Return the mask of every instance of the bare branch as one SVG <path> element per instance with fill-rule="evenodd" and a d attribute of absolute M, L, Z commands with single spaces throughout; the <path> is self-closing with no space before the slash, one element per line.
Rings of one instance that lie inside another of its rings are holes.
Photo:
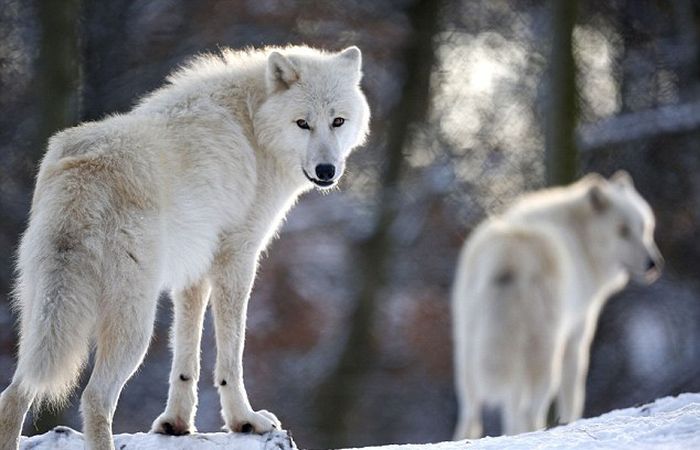
<path fill-rule="evenodd" d="M 590 151 L 659 136 L 676 134 L 694 131 L 700 128 L 700 102 L 693 102 L 684 104 L 663 106 L 656 109 L 630 113 L 612 117 L 590 124 L 580 125 L 577 130 L 577 139 L 581 151 Z"/>

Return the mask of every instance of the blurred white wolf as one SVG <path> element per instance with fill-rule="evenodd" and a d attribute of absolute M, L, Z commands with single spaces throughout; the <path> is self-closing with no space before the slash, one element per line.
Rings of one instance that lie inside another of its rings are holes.
<path fill-rule="evenodd" d="M 554 396 L 558 397 L 558 410 L 561 422 L 570 422 L 582 416 L 590 347 L 601 308 L 608 297 L 625 286 L 630 275 L 652 282 L 660 272 L 662 259 L 653 239 L 655 221 L 650 207 L 636 191 L 628 174 L 619 171 L 609 181 L 594 173 L 567 187 L 549 189 L 527 195 L 500 217 L 491 219 L 480 225 L 465 244 L 460 256 L 453 293 L 455 380 L 460 409 L 455 438 L 478 437 L 482 434 L 481 408 L 484 403 L 501 406 L 505 434 L 516 434 L 544 427 L 549 406 Z"/>
<path fill-rule="evenodd" d="M 252 410 L 244 387 L 241 364 L 247 303 L 260 253 L 299 194 L 313 186 L 332 187 L 342 175 L 349 152 L 363 142 L 368 131 L 369 109 L 361 88 L 361 53 L 355 46 L 333 54 L 302 46 L 235 52 L 228 49 L 218 56 L 202 56 L 171 76 L 167 85 L 143 99 L 133 111 L 69 129 L 52 137 L 38 175 L 29 224 L 19 250 L 15 306 L 21 317 L 18 364 L 12 381 L 0 398 L 0 450 L 15 449 L 24 417 L 31 403 L 62 401 L 73 386 L 93 344 L 96 364 L 80 401 L 86 439 L 89 449 L 112 449 L 111 422 L 121 388 L 142 361 L 151 336 L 158 293 L 165 288 L 173 291 L 175 317 L 172 336 L 173 361 L 168 402 L 164 413 L 153 423 L 153 431 L 180 435 L 194 431 L 202 319 L 211 294 L 218 351 L 215 373 L 225 424 L 230 430 L 263 433 L 281 425 L 273 413 Z"/>

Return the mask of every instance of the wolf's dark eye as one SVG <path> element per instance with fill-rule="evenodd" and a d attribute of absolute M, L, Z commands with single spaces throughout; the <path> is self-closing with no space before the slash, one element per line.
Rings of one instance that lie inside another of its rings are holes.
<path fill-rule="evenodd" d="M 332 125 L 334 127 L 339 127 L 343 125 L 345 121 L 345 119 L 341 117 L 337 117 L 333 120 Z"/>
<path fill-rule="evenodd" d="M 300 128 L 305 129 L 310 129 L 310 127 L 308 123 L 304 119 L 300 119 L 296 121 L 296 123 Z"/>
<path fill-rule="evenodd" d="M 619 235 L 624 239 L 629 239 L 631 235 L 631 231 L 628 225 L 623 223 L 619 225 L 618 231 Z"/>

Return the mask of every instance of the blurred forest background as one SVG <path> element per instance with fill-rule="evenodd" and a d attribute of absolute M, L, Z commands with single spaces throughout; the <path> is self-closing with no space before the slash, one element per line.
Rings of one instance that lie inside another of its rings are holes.
<path fill-rule="evenodd" d="M 601 318 L 592 353 L 585 412 L 589 416 L 680 392 L 700 390 L 700 157 L 700 0 L 433 0 L 292 1 L 288 0 L 168 0 L 158 1 L 0 0 L 0 388 L 8 384 L 13 370 L 16 336 L 8 301 L 12 283 L 13 254 L 26 221 L 36 168 L 51 132 L 81 122 L 128 110 L 138 97 L 159 86 L 166 75 L 193 54 L 218 48 L 300 43 L 336 50 L 355 43 L 364 51 L 364 87 L 373 112 L 371 141 L 352 156 L 339 192 L 307 194 L 294 209 L 261 264 L 250 305 L 244 368 L 252 406 L 275 411 L 303 448 L 449 440 L 456 417 L 456 401 L 453 392 L 449 295 L 458 250 L 471 229 L 488 214 L 498 212 L 524 191 L 564 182 L 592 170 L 608 175 L 624 167 L 658 215 L 657 239 L 668 264 L 663 277 L 651 287 L 632 286 L 610 301 Z M 146 431 L 165 405 L 170 358 L 168 343 L 171 304 L 163 298 L 154 337 L 145 364 L 124 389 L 114 421 L 114 433 Z M 215 357 L 213 328 L 208 318 L 203 340 L 203 369 L 197 425 L 200 431 L 217 431 L 222 424 L 211 377 Z M 70 407 L 53 415 L 29 418 L 23 433 L 34 434 L 57 422 L 80 428 L 77 396 Z M 486 428 L 497 433 L 497 423 Z"/>

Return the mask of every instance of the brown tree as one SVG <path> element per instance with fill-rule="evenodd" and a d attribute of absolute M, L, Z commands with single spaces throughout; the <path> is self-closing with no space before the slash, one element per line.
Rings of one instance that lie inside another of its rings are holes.
<path fill-rule="evenodd" d="M 576 83 L 575 77 L 576 69 L 572 46 L 572 37 L 576 16 L 577 2 L 573 0 L 551 0 L 551 26 L 552 34 L 551 55 L 549 64 L 549 101 L 547 107 L 547 120 L 545 138 L 545 154 L 546 180 L 548 185 L 557 185 L 568 184 L 574 180 L 577 174 L 578 158 L 575 137 L 575 129 L 577 120 Z"/>

